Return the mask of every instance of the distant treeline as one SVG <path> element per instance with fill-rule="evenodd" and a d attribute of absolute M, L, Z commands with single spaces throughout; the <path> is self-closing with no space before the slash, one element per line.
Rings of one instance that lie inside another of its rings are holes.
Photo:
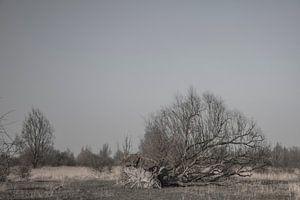
<path fill-rule="evenodd" d="M 94 153 L 91 148 L 87 147 L 83 147 L 78 155 L 74 157 L 74 153 L 69 150 L 62 151 L 52 148 L 44 155 L 39 163 L 38 167 L 47 166 L 82 166 L 91 167 L 98 170 L 103 170 L 106 166 L 109 170 L 113 165 L 120 165 L 126 153 L 119 149 L 118 149 L 113 156 L 108 144 L 104 144 L 102 148 L 98 153 Z M 27 165 L 25 166 L 31 165 L 31 157 L 30 152 L 22 152 L 19 156 L 15 156 L 12 161 L 12 165 Z"/>
<path fill-rule="evenodd" d="M 300 168 L 300 148 L 298 147 L 285 147 L 278 143 L 277 143 L 271 151 L 271 160 L 272 166 L 276 167 L 289 168 Z"/>
<path fill-rule="evenodd" d="M 119 149 L 113 154 L 112 153 L 108 144 L 104 144 L 102 148 L 98 153 L 94 153 L 91 148 L 87 147 L 83 147 L 78 155 L 74 157 L 74 153 L 68 149 L 65 151 L 61 151 L 53 148 L 45 154 L 39 165 L 40 167 L 43 166 L 83 166 L 90 167 L 101 170 L 105 167 L 110 168 L 115 165 L 120 165 L 126 153 Z M 289 168 L 300 168 L 300 147 L 285 147 L 278 143 L 272 148 L 270 148 L 270 165 L 274 167 Z M 14 158 L 14 165 L 30 164 L 30 155 L 25 152 L 17 157 Z"/>

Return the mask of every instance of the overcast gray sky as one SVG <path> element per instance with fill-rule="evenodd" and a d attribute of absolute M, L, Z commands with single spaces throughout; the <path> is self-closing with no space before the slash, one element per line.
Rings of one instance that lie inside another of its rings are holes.
<path fill-rule="evenodd" d="M 28 1 L 0 0 L 0 112 L 15 110 L 8 118 L 17 122 L 7 128 L 13 133 L 20 133 L 25 114 L 34 106 L 40 108 L 52 123 L 55 129 L 55 146 L 62 150 L 69 148 L 77 154 L 82 146 L 89 145 L 96 151 L 106 142 L 114 146 L 125 134 L 132 135 L 136 143 L 142 138 L 144 131 L 144 118 L 161 107 L 171 103 L 176 93 L 184 93 L 192 84 L 200 94 L 206 90 L 223 97 L 228 107 L 241 110 L 249 117 L 254 118 L 272 143 L 278 141 L 285 145 L 300 145 L 300 36 L 300 1 L 139 1 Z"/>

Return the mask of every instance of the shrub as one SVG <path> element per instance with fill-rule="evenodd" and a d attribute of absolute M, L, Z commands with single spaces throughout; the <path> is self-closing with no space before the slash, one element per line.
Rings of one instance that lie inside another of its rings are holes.
<path fill-rule="evenodd" d="M 6 154 L 1 154 L 0 157 L 0 182 L 3 182 L 7 180 L 7 177 L 10 173 L 9 157 L 7 154 Z"/>
<path fill-rule="evenodd" d="M 8 166 L 6 166 L 0 165 L 0 182 L 5 182 L 7 179 L 8 174 L 9 176 L 10 171 Z"/>
<path fill-rule="evenodd" d="M 22 165 L 18 167 L 17 170 L 17 174 L 20 178 L 24 179 L 28 179 L 30 175 L 30 171 L 31 171 L 30 167 L 26 165 Z"/>

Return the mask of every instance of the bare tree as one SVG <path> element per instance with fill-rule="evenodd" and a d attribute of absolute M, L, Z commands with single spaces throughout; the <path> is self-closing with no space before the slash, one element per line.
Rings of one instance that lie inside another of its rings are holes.
<path fill-rule="evenodd" d="M 124 153 L 123 152 L 120 148 L 118 142 L 117 144 L 117 148 L 116 153 L 115 151 L 113 158 L 115 166 L 116 165 L 120 165 L 122 162 L 124 157 Z"/>
<path fill-rule="evenodd" d="M 6 178 L 9 174 L 10 169 L 11 165 L 11 160 L 15 154 L 18 150 L 18 140 L 12 138 L 8 133 L 5 128 L 5 125 L 7 125 L 8 123 L 5 124 L 6 117 L 11 111 L 0 115 L 0 182 L 6 180 Z"/>
<path fill-rule="evenodd" d="M 126 135 L 124 138 L 124 139 L 122 143 L 122 151 L 120 148 L 118 142 L 117 145 L 117 151 L 115 153 L 113 158 L 116 165 L 120 165 L 131 153 L 132 149 L 132 141 L 130 136 Z"/>
<path fill-rule="evenodd" d="M 99 168 L 101 171 L 104 167 L 108 167 L 108 169 L 112 169 L 111 168 L 113 164 L 113 159 L 111 157 L 111 150 L 109 146 L 109 144 L 103 144 L 102 148 L 99 153 L 99 157 L 100 163 Z"/>
<path fill-rule="evenodd" d="M 53 128 L 50 123 L 48 119 L 45 116 L 40 110 L 36 108 L 32 108 L 32 109 L 25 118 L 23 125 L 21 137 L 23 141 L 24 146 L 24 150 L 29 152 L 30 157 L 30 161 L 34 168 L 36 168 L 40 163 L 43 158 L 47 152 L 53 145 L 53 141 L 54 137 L 53 132 Z"/>
<path fill-rule="evenodd" d="M 186 96 L 181 95 L 176 97 L 174 105 L 161 109 L 157 114 L 153 115 L 147 123 L 145 136 L 141 143 L 140 149 L 143 155 L 154 160 L 167 170 L 169 181 L 181 185 L 186 185 L 204 182 L 215 182 L 234 175 L 244 176 L 248 176 L 252 170 L 263 167 L 267 164 L 268 148 L 264 141 L 265 139 L 254 121 L 247 119 L 244 115 L 237 111 L 231 111 L 226 108 L 221 98 L 219 98 L 209 93 L 204 93 L 202 97 L 198 96 L 193 88 L 191 88 Z"/>
<path fill-rule="evenodd" d="M 91 148 L 89 147 L 83 147 L 85 148 L 81 148 L 81 152 L 78 154 L 77 159 L 77 164 L 81 166 L 85 166 L 90 167 L 98 170 L 100 163 L 99 155 L 93 153 Z"/>
<path fill-rule="evenodd" d="M 131 153 L 132 145 L 131 137 L 130 137 L 127 135 L 126 135 L 123 142 L 122 146 L 123 152 L 123 157 L 125 158 Z"/>
<path fill-rule="evenodd" d="M 105 143 L 107 144 L 103 144 L 102 148 L 99 153 L 99 156 L 102 158 L 106 158 L 110 157 L 111 153 L 111 148 L 110 150 L 109 144 Z"/>
<path fill-rule="evenodd" d="M 5 128 L 4 121 L 6 118 L 6 116 L 11 112 L 7 112 L 7 113 L 0 115 L 0 153 L 3 154 L 9 154 L 9 152 L 11 152 L 13 146 L 12 145 L 13 141 L 12 137 L 8 134 Z"/>

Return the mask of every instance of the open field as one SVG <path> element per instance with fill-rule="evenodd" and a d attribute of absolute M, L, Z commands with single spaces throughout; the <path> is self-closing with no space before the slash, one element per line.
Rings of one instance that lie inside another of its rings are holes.
<path fill-rule="evenodd" d="M 195 199 L 270 199 L 300 199 L 300 176 L 297 170 L 289 172 L 276 171 L 266 172 L 262 174 L 255 174 L 251 177 L 247 178 L 231 180 L 221 186 L 212 185 L 197 187 L 174 187 L 159 189 L 132 189 L 126 188 L 116 185 L 116 181 L 118 174 L 118 168 L 113 169 L 111 173 L 104 172 L 100 173 L 86 168 L 66 167 L 61 167 L 57 168 L 46 168 L 36 169 L 32 171 L 31 176 L 28 180 L 19 180 L 13 177 L 8 182 L 0 184 L 0 199 L 92 199 L 105 199 L 109 200 L 124 199 L 132 199 L 136 200 L 141 199 L 145 200 L 150 199 L 160 199 L 169 200 L 178 199 L 182 200 Z"/>

